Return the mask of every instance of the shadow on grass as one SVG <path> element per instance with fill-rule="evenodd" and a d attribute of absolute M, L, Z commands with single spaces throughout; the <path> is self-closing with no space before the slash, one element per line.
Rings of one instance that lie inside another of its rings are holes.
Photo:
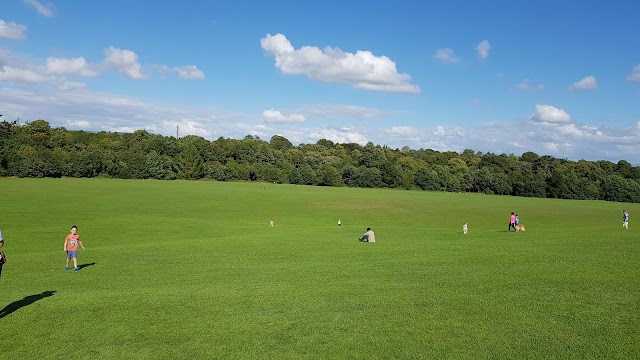
<path fill-rule="evenodd" d="M 6 316 L 23 307 L 30 305 L 35 302 L 41 299 L 52 296 L 54 295 L 56 291 L 45 291 L 41 293 L 33 295 L 26 296 L 22 299 L 13 302 L 4 307 L 0 312 L 0 319 Z"/>
<path fill-rule="evenodd" d="M 78 270 L 82 270 L 84 268 L 95 265 L 96 263 L 97 262 L 92 262 L 94 263 L 82 264 L 78 265 Z"/>

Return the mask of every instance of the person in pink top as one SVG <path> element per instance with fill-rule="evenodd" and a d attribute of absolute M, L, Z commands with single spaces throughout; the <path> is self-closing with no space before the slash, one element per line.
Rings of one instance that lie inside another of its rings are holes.
<path fill-rule="evenodd" d="M 508 233 L 513 227 L 514 231 L 516 231 L 515 225 L 516 221 L 516 217 L 514 213 L 515 212 L 512 212 L 510 218 L 509 226 L 508 229 Z"/>
<path fill-rule="evenodd" d="M 4 264 L 5 262 L 6 264 L 6 257 L 4 253 L 0 251 L 0 276 L 2 272 L 2 268 Z M 3 239 L 1 231 L 0 232 L 0 248 L 4 246 L 4 239 Z"/>
<path fill-rule="evenodd" d="M 67 254 L 65 270 L 69 270 L 69 263 L 70 259 L 73 259 L 74 267 L 74 271 L 78 272 L 77 258 L 78 246 L 82 247 L 82 249 L 86 249 L 83 245 L 79 235 L 77 233 L 77 226 L 71 226 L 71 232 L 65 239 L 64 246 L 64 250 Z"/>

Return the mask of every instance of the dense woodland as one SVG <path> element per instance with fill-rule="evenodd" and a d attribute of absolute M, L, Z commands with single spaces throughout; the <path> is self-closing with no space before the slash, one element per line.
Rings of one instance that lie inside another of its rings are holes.
<path fill-rule="evenodd" d="M 136 179 L 152 178 L 162 180 L 185 179 L 212 179 L 220 181 L 257 181 L 324 186 L 377 187 L 456 192 L 480 192 L 490 194 L 571 199 L 594 199 L 627 202 L 640 202 L 640 166 L 633 166 L 625 160 L 614 163 L 607 161 L 573 161 L 525 152 L 522 156 L 476 152 L 472 150 L 458 152 L 440 152 L 428 149 L 395 149 L 370 143 L 364 146 L 355 143 L 339 144 L 323 139 L 314 144 L 302 144 L 295 146 L 286 138 L 276 135 L 268 141 L 249 135 L 242 139 L 226 139 L 221 137 L 213 142 L 193 135 L 180 138 L 151 134 L 143 130 L 130 133 L 71 131 L 64 128 L 52 128 L 45 120 L 37 120 L 26 124 L 5 121 L 0 123 L 0 176 L 35 177 L 106 177 Z"/>

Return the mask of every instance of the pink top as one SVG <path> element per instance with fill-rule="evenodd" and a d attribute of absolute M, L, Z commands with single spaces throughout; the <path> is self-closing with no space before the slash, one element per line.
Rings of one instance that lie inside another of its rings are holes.
<path fill-rule="evenodd" d="M 511 215 L 510 220 L 511 223 L 515 223 L 515 219 L 516 219 L 515 215 Z"/>

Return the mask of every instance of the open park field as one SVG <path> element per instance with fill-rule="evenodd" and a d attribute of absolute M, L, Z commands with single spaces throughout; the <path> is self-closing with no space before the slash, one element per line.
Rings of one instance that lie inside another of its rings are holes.
<path fill-rule="evenodd" d="M 0 280 L 0 359 L 319 359 L 432 359 L 451 358 L 474 359 L 631 359 L 640 357 L 640 204 L 374 189 L 311 187 L 273 184 L 97 179 L 28 179 L 0 178 L 0 223 L 8 259 Z M 64 271 L 63 241 L 72 225 L 77 225 L 86 250 L 79 250 L 80 272 Z M 506 232 L 510 212 L 518 212 L 527 232 Z M 369 226 L 376 232 L 376 244 L 356 241 Z M 622 228 L 622 209 L 630 212 L 629 231 Z M 469 235 L 462 235 L 463 222 L 469 223 Z M 275 228 L 269 229 L 269 219 L 274 218 Z"/>

